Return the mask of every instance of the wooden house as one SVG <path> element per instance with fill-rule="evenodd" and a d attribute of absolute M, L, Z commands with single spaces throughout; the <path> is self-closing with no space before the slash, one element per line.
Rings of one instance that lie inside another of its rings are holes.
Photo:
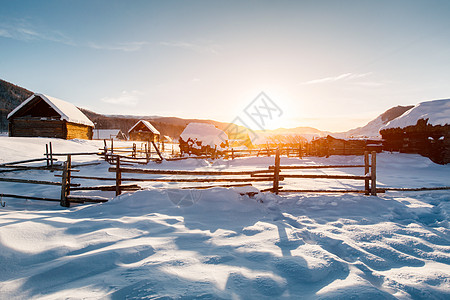
<path fill-rule="evenodd" d="M 134 141 L 155 142 L 159 142 L 160 140 L 160 133 L 149 121 L 141 120 L 140 120 L 128 131 L 129 139 L 129 140 Z"/>
<path fill-rule="evenodd" d="M 401 128 L 387 128 L 380 131 L 383 138 L 383 146 L 384 150 L 404 153 L 419 154 L 429 158 L 434 162 L 440 164 L 446 164 L 450 163 L 450 125 L 435 125 L 427 124 L 427 120 L 419 119 L 416 125 L 412 125 Z"/>
<path fill-rule="evenodd" d="M 450 99 L 438 100 L 423 102 L 417 105 L 411 110 L 399 117 L 393 120 L 380 130 L 383 140 L 383 149 L 389 151 L 396 151 L 406 153 L 419 154 L 429 158 L 435 163 L 444 164 L 450 163 Z"/>
<path fill-rule="evenodd" d="M 320 156 L 341 155 L 363 155 L 365 151 L 373 151 L 382 152 L 382 145 L 380 140 L 354 139 L 338 139 L 328 135 L 327 137 L 323 137 L 312 140 L 307 146 L 307 150 L 309 154 Z"/>
<path fill-rule="evenodd" d="M 213 124 L 203 123 L 189 123 L 180 136 L 179 141 L 179 145 L 181 154 L 208 155 L 221 156 L 225 150 L 229 147 L 228 137 L 225 132 L 217 128 Z"/>
<path fill-rule="evenodd" d="M 117 140 L 127 140 L 127 138 L 125 134 L 119 129 L 94 129 L 93 135 L 93 139 L 100 140 L 105 140 L 103 139 L 110 140 L 110 139 Z"/>
<path fill-rule="evenodd" d="M 23 102 L 8 115 L 9 127 L 9 136 L 16 137 L 44 137 L 68 139 L 92 139 L 94 125 L 77 107 L 70 103 L 56 98 L 41 94 L 34 94 Z"/>

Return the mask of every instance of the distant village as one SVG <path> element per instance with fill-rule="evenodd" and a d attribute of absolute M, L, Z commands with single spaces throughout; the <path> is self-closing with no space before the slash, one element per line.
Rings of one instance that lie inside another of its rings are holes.
<path fill-rule="evenodd" d="M 125 140 L 157 143 L 159 145 L 166 143 L 179 143 L 180 155 L 196 155 L 211 154 L 216 157 L 223 155 L 225 150 L 238 151 L 248 149 L 262 150 L 276 147 L 296 150 L 299 156 L 306 155 L 326 156 L 335 155 L 361 155 L 366 151 L 390 151 L 421 154 L 440 164 L 450 163 L 450 125 L 445 121 L 449 118 L 446 112 L 450 111 L 450 100 L 439 100 L 422 103 L 390 122 L 380 130 L 381 138 L 337 138 L 330 135 L 326 136 L 316 136 L 310 139 L 300 135 L 266 135 L 262 138 L 253 138 L 249 131 L 236 133 L 232 131 L 225 132 L 208 123 L 189 123 L 179 137 L 164 135 L 148 120 L 140 120 L 126 131 L 114 128 L 106 129 L 96 128 L 95 124 L 79 109 L 74 105 L 65 101 L 43 94 L 35 93 L 10 112 L 7 117 L 9 124 L 8 129 L 10 137 L 43 137 L 67 139 L 74 139 Z M 427 113 L 434 113 L 439 112 L 445 115 L 435 125 L 422 118 Z M 411 121 L 411 117 L 418 116 Z"/>

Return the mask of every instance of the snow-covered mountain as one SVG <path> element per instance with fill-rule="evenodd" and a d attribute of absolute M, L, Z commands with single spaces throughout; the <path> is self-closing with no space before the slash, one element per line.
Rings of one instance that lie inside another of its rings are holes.
<path fill-rule="evenodd" d="M 336 137 L 343 138 L 376 138 L 381 137 L 379 133 L 380 129 L 391 121 L 402 115 L 409 110 L 415 106 L 397 106 L 392 108 L 391 108 L 386 111 L 373 120 L 368 123 L 367 125 L 350 130 L 346 132 L 334 133 L 330 134 Z"/>
<path fill-rule="evenodd" d="M 422 102 L 415 106 L 410 110 L 393 120 L 380 129 L 397 128 L 404 128 L 404 127 L 416 125 L 418 120 L 422 119 L 427 121 L 428 124 L 433 125 L 446 125 L 450 124 L 450 99 L 444 99 L 440 100 L 437 100 Z"/>

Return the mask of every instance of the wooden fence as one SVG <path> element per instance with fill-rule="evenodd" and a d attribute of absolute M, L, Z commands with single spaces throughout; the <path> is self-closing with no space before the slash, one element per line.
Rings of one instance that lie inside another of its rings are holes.
<path fill-rule="evenodd" d="M 377 195 L 377 192 L 383 192 L 387 190 L 412 191 L 435 190 L 448 190 L 450 187 L 420 188 L 411 189 L 403 188 L 389 188 L 377 189 L 376 182 L 376 152 L 372 151 L 371 155 L 366 151 L 364 155 L 364 164 L 354 165 L 281 165 L 281 154 L 289 155 L 289 151 L 294 149 L 275 149 L 275 164 L 265 169 L 242 171 L 201 171 L 169 170 L 130 168 L 128 163 L 123 163 L 122 155 L 114 155 L 111 160 L 115 165 L 107 170 L 114 173 L 114 177 L 81 176 L 75 174 L 81 170 L 74 168 L 88 165 L 99 164 L 99 162 L 79 164 L 72 164 L 72 155 L 96 155 L 100 153 L 53 153 L 51 145 L 47 145 L 44 158 L 24 160 L 0 164 L 0 172 L 10 172 L 28 170 L 41 170 L 62 171 L 62 175 L 56 174 L 55 177 L 61 177 L 61 181 L 51 181 L 28 179 L 0 177 L 0 181 L 30 184 L 61 186 L 60 199 L 0 193 L 0 199 L 8 197 L 33 200 L 52 201 L 60 202 L 60 206 L 69 207 L 73 203 L 96 202 L 96 203 L 107 202 L 108 198 L 95 196 L 85 197 L 75 195 L 71 192 L 80 191 L 113 191 L 117 196 L 126 191 L 135 191 L 141 189 L 137 182 L 201 183 L 220 183 L 216 185 L 200 185 L 188 187 L 182 186 L 181 188 L 201 189 L 215 187 L 229 187 L 249 185 L 256 182 L 261 183 L 271 183 L 272 187 L 261 190 L 276 193 L 301 193 L 305 192 L 314 193 L 364 193 L 368 195 Z M 290 178 L 306 179 L 357 180 L 364 181 L 364 188 L 359 190 L 355 189 L 314 190 L 300 189 L 285 189 L 279 184 Z M 364 170 L 363 175 L 333 174 L 310 174 L 288 173 L 302 170 L 339 169 L 346 168 L 360 168 Z M 83 186 L 78 183 L 73 183 L 73 180 L 84 180 L 113 181 L 113 185 Z M 46 166 L 25 166 L 24 163 L 35 162 L 46 161 Z M 66 156 L 67 160 L 62 164 L 54 164 L 53 161 L 57 161 L 56 156 Z M 128 174 L 154 175 L 150 178 L 144 176 L 139 178 L 126 176 Z M 271 155 L 271 148 L 266 148 L 266 155 Z M 164 176 L 155 178 L 154 174 Z"/>
<path fill-rule="evenodd" d="M 274 174 L 274 182 L 273 186 L 270 190 L 277 194 L 280 192 L 294 193 L 301 192 L 363 192 L 367 195 L 377 195 L 376 180 L 376 151 L 371 151 L 371 162 L 369 159 L 369 153 L 367 150 L 364 154 L 364 165 L 322 165 L 312 166 L 302 165 L 294 166 L 296 165 L 284 166 L 280 165 L 280 152 L 277 151 L 275 159 L 275 166 L 269 166 L 269 170 L 273 170 Z M 283 190 L 279 185 L 279 180 L 276 178 L 298 178 L 321 179 L 357 180 L 365 180 L 364 190 L 288 190 Z M 343 168 L 364 168 L 364 175 L 340 175 L 318 174 L 288 174 L 280 173 L 284 170 L 289 170 L 334 169 L 340 169 Z"/>
<path fill-rule="evenodd" d="M 135 142 L 131 147 L 114 147 L 114 142 L 112 138 L 110 141 L 110 146 L 109 148 L 105 139 L 104 142 L 104 148 L 98 150 L 103 150 L 103 153 L 101 154 L 108 163 L 114 164 L 117 157 L 121 158 L 123 162 L 143 164 L 147 164 L 151 161 L 161 162 L 164 158 L 159 148 L 154 141 L 142 143 L 139 148 Z M 158 158 L 153 158 L 153 154 L 157 154 Z"/>
<path fill-rule="evenodd" d="M 272 187 L 262 191 L 272 191 L 277 194 L 281 192 L 285 193 L 310 192 L 363 192 L 367 195 L 377 195 L 376 180 L 376 152 L 372 152 L 371 157 L 371 162 L 369 162 L 369 152 L 365 153 L 363 165 L 334 165 L 300 166 L 284 166 L 280 164 L 280 157 L 281 151 L 276 151 L 275 160 L 274 165 L 262 170 L 236 171 L 201 171 L 169 170 L 130 168 L 120 162 L 123 161 L 119 155 L 114 158 L 115 166 L 109 168 L 109 172 L 115 173 L 115 177 L 77 176 L 79 175 L 66 174 L 69 184 L 71 179 L 109 181 L 113 181 L 115 185 L 105 185 L 89 187 L 70 187 L 71 191 L 80 190 L 90 190 L 115 191 L 116 195 L 120 195 L 123 191 L 131 191 L 141 189 L 135 182 L 159 182 L 182 183 L 227 183 L 226 187 L 235 186 L 229 183 L 250 184 L 256 182 L 272 182 Z M 280 182 L 284 181 L 287 178 L 337 179 L 342 180 L 362 180 L 365 182 L 364 189 L 358 190 L 354 189 L 348 190 L 287 190 L 280 186 Z M 346 168 L 364 168 L 364 175 L 338 175 L 316 174 L 301 174 L 281 173 L 290 170 L 324 169 L 327 168 L 337 169 Z M 125 174 L 160 175 L 164 177 L 154 177 L 150 178 L 124 177 Z M 191 188 L 207 188 L 204 186 L 197 186 Z M 134 184 L 123 184 L 126 182 L 134 182 Z M 207 187 L 223 186 L 225 185 L 216 185 Z M 191 176 L 186 179 L 185 176 Z"/>

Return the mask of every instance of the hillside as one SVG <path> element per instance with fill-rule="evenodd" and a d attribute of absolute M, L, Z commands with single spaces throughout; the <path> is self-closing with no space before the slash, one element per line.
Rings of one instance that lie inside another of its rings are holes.
<path fill-rule="evenodd" d="M 442 100 L 437 100 L 422 102 L 415 106 L 414 108 L 394 119 L 384 126 L 383 129 L 394 128 L 404 128 L 408 126 L 412 126 L 416 125 L 419 120 L 423 119 L 427 123 L 431 125 L 450 125 L 450 99 L 440 99 Z"/>
<path fill-rule="evenodd" d="M 368 123 L 367 125 L 350 130 L 346 132 L 333 134 L 335 137 L 348 138 L 369 138 L 380 137 L 379 130 L 391 121 L 405 113 L 407 111 L 415 106 L 397 106 L 392 108 L 391 108 L 386 111 L 373 120 Z"/>
<path fill-rule="evenodd" d="M 126 132 L 137 122 L 141 119 L 150 121 L 155 128 L 163 135 L 167 135 L 173 138 L 178 139 L 178 138 L 188 124 L 193 122 L 200 123 L 205 123 L 212 124 L 222 130 L 230 124 L 211 120 L 190 119 L 186 119 L 174 117 L 137 116 L 103 115 L 85 109 L 81 109 L 86 116 L 94 122 L 99 129 L 120 129 L 124 132 Z"/>
<path fill-rule="evenodd" d="M 8 127 L 7 116 L 9 112 L 10 112 L 17 106 L 33 94 L 33 92 L 8 82 L 0 79 L 0 132 L 7 131 Z"/>

